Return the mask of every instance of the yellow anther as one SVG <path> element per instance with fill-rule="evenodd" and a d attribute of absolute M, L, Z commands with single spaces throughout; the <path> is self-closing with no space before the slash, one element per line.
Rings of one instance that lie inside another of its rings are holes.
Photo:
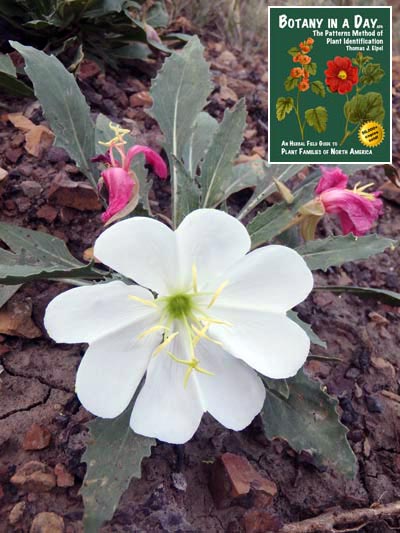
<path fill-rule="evenodd" d="M 195 264 L 193 262 L 192 269 L 192 282 L 193 290 L 196 294 L 198 292 L 197 275 L 197 269 Z"/>
<path fill-rule="evenodd" d="M 180 332 L 175 332 L 170 335 L 171 336 L 166 337 L 164 341 L 155 349 L 152 355 L 155 356 L 156 356 L 165 348 L 166 348 L 179 333 Z"/>
<path fill-rule="evenodd" d="M 173 353 L 167 351 L 168 355 L 176 362 L 188 366 L 184 379 L 184 387 L 186 387 L 191 373 L 194 370 L 205 375 L 214 376 L 215 374 L 209 371 L 198 366 L 200 361 L 196 357 L 189 360 L 180 359 L 176 357 Z"/>
<path fill-rule="evenodd" d="M 228 285 L 229 281 L 226 280 L 218 287 L 213 296 L 209 304 L 208 303 L 208 308 L 212 307 L 215 303 L 218 298 L 226 286 Z"/>
<path fill-rule="evenodd" d="M 152 300 L 141 298 L 137 296 L 132 295 L 128 295 L 128 298 L 134 301 L 136 301 L 144 305 L 155 308 L 157 309 L 158 307 L 155 301 L 153 300 Z"/>
<path fill-rule="evenodd" d="M 138 340 L 143 338 L 157 331 L 168 331 L 171 329 L 166 326 L 160 325 L 156 325 L 152 327 L 151 327 L 140 334 L 137 337 Z"/>

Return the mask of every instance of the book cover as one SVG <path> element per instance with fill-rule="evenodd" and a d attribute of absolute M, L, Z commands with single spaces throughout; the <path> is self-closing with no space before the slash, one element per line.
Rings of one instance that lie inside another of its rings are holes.
<path fill-rule="evenodd" d="M 337 163 L 341 162 L 391 163 L 391 7 L 269 7 L 269 54 L 268 63 L 269 85 L 269 127 L 268 158 L 270 163 Z"/>

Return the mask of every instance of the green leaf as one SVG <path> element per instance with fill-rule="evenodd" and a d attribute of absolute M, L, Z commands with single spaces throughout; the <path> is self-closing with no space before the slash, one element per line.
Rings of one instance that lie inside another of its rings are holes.
<path fill-rule="evenodd" d="M 276 116 L 279 122 L 285 119 L 286 115 L 288 115 L 292 110 L 294 106 L 294 101 L 292 97 L 286 97 L 288 98 L 281 97 L 277 99 L 276 106 Z"/>
<path fill-rule="evenodd" d="M 199 180 L 201 186 L 203 207 L 214 207 L 222 201 L 223 196 L 226 183 L 230 181 L 233 166 L 233 162 L 239 151 L 243 138 L 243 134 L 246 124 L 246 113 L 245 100 L 241 99 L 232 110 L 226 109 L 224 115 L 222 122 L 218 125 L 209 148 L 204 158 L 201 169 L 201 173 Z"/>
<path fill-rule="evenodd" d="M 284 183 L 296 175 L 300 171 L 304 169 L 304 164 L 292 164 L 268 164 L 264 161 L 262 161 L 263 167 L 256 167 L 255 162 L 250 162 L 255 166 L 254 179 L 254 184 L 255 188 L 253 194 L 239 213 L 238 217 L 240 221 L 271 194 L 276 191 L 276 186 L 272 178 Z M 249 187 L 251 182 L 250 176 L 245 180 Z M 237 165 L 238 167 L 243 165 Z M 246 170 L 243 174 L 247 172 Z"/>
<path fill-rule="evenodd" d="M 303 66 L 304 70 L 311 76 L 312 76 L 316 75 L 317 69 L 317 65 L 315 62 L 311 62 L 311 63 L 304 65 Z"/>
<path fill-rule="evenodd" d="M 25 71 L 32 81 L 36 96 L 39 100 L 52 130 L 56 134 L 55 145 L 64 148 L 75 161 L 77 165 L 90 181 L 93 187 L 96 187 L 96 182 L 93 172 L 94 166 L 89 162 L 95 151 L 95 128 L 90 116 L 90 110 L 72 74 L 68 72 L 59 60 L 29 46 L 25 46 L 15 41 L 9 43 L 25 58 Z"/>
<path fill-rule="evenodd" d="M 349 121 L 356 124 L 371 120 L 376 121 L 381 123 L 384 119 L 385 113 L 382 96 L 381 94 L 375 92 L 371 92 L 366 94 L 359 94 L 353 97 L 350 101 L 345 103 L 344 109 L 345 115 Z"/>
<path fill-rule="evenodd" d="M 366 259 L 373 255 L 381 253 L 387 248 L 396 245 L 396 241 L 374 234 L 361 237 L 355 237 L 351 234 L 344 236 L 338 236 L 309 241 L 296 249 L 304 259 L 311 270 L 315 270 L 320 269 L 325 270 L 331 266 L 335 266 L 340 265 L 346 262 Z"/>
<path fill-rule="evenodd" d="M 320 339 L 318 335 L 312 330 L 311 325 L 305 322 L 300 319 L 297 312 L 291 310 L 287 312 L 287 316 L 301 327 L 307 334 L 313 344 L 320 346 L 324 348 L 328 348 L 326 342 Z"/>
<path fill-rule="evenodd" d="M 299 78 L 294 78 L 290 76 L 288 76 L 285 81 L 284 84 L 284 88 L 288 91 L 290 91 L 294 89 L 298 86 L 299 80 Z"/>
<path fill-rule="evenodd" d="M 184 147 L 183 154 L 183 160 L 185 164 L 185 167 L 192 176 L 196 176 L 197 169 L 212 141 L 212 138 L 218 126 L 218 122 L 206 112 L 200 112 L 194 126 L 189 138 Z"/>
<path fill-rule="evenodd" d="M 385 74 L 379 63 L 376 64 L 370 63 L 363 68 L 361 79 L 360 77 L 360 82 L 366 85 L 368 85 L 379 82 Z"/>
<path fill-rule="evenodd" d="M 283 399 L 288 400 L 290 393 L 289 386 L 286 379 L 272 379 L 265 376 L 260 376 L 265 385 L 269 390 L 274 392 L 283 397 Z"/>
<path fill-rule="evenodd" d="M 329 291 L 335 293 L 348 293 L 353 294 L 361 298 L 368 299 L 373 299 L 377 300 L 382 303 L 392 306 L 400 306 L 400 294 L 392 291 L 368 287 L 348 286 L 318 286 L 313 289 L 319 291 Z"/>
<path fill-rule="evenodd" d="M 325 97 L 326 93 L 325 87 L 323 83 L 320 81 L 319 80 L 311 82 L 311 90 L 316 94 L 322 97 Z"/>
<path fill-rule="evenodd" d="M 104 278 L 104 273 L 93 268 L 91 264 L 84 264 L 73 257 L 62 240 L 42 232 L 32 230 L 5 223 L 0 223 L 0 239 L 9 247 L 11 251 L 0 249 L 0 283 L 12 285 L 35 279 L 40 279 L 74 277 L 96 279 Z"/>
<path fill-rule="evenodd" d="M 340 422 L 337 411 L 338 401 L 321 390 L 321 385 L 313 381 L 300 371 L 295 378 L 288 379 L 289 395 L 287 399 L 273 389 L 266 388 L 266 400 L 261 414 L 264 424 L 264 431 L 268 439 L 281 438 L 286 440 L 293 449 L 298 452 L 305 450 L 312 453 L 318 465 L 328 464 L 347 477 L 355 477 L 357 466 L 356 458 L 346 438 L 347 428 Z"/>
<path fill-rule="evenodd" d="M 150 25 L 155 28 L 161 27 L 166 28 L 169 22 L 169 16 L 164 4 L 164 2 L 158 1 L 153 3 L 150 8 L 146 13 L 146 23 Z"/>
<path fill-rule="evenodd" d="M 294 193 L 294 201 L 290 206 L 285 202 L 278 203 L 257 214 L 249 224 L 247 228 L 251 238 L 253 248 L 270 241 L 282 232 L 286 226 L 290 223 L 295 216 L 298 209 L 313 198 L 315 194 L 315 188 L 320 178 L 320 172 L 318 171 L 310 175 Z"/>
<path fill-rule="evenodd" d="M 180 184 L 177 193 L 177 217 L 180 221 L 188 214 L 200 207 L 200 190 L 194 179 L 185 168 L 183 162 L 175 158 L 174 158 L 176 169 L 176 174 Z"/>
<path fill-rule="evenodd" d="M 84 533 L 97 533 L 104 522 L 112 518 L 121 496 L 128 486 L 130 481 L 134 477 L 138 479 L 141 477 L 141 463 L 144 457 L 149 457 L 151 453 L 151 447 L 157 445 L 155 440 L 134 433 L 129 426 L 129 421 L 132 409 L 131 405 L 123 414 L 114 419 L 95 419 L 88 424 L 92 439 L 89 443 L 81 461 L 87 463 L 87 472 L 80 492 L 83 498 L 85 510 L 84 519 Z"/>
<path fill-rule="evenodd" d="M 178 225 L 185 212 L 179 205 L 180 200 L 187 204 L 184 198 L 185 192 L 188 188 L 186 183 L 182 184 L 179 179 L 182 174 L 178 172 L 177 160 L 182 160 L 185 145 L 191 134 L 198 115 L 205 105 L 212 88 L 209 66 L 204 58 L 204 49 L 197 37 L 193 37 L 180 52 L 175 52 L 165 60 L 164 64 L 158 75 L 153 81 L 150 93 L 153 99 L 153 105 L 149 112 L 156 119 L 165 137 L 165 149 L 169 156 L 172 190 L 172 215 L 174 228 Z"/>
<path fill-rule="evenodd" d="M 299 52 L 299 49 L 297 47 L 293 47 L 288 50 L 288 54 L 292 56 L 292 57 L 296 56 Z"/>
<path fill-rule="evenodd" d="M 4 306 L 7 301 L 17 292 L 22 285 L 23 284 L 18 284 L 14 285 L 0 285 L 0 309 Z M 1 268 L 1 263 L 0 265 L 0 270 Z"/>
<path fill-rule="evenodd" d="M 31 88 L 17 78 L 16 69 L 9 55 L 0 54 L 0 87 L 8 92 L 13 95 L 21 96 L 26 97 L 33 97 L 33 92 Z"/>
<path fill-rule="evenodd" d="M 318 133 L 323 133 L 326 129 L 328 118 L 328 114 L 326 108 L 319 105 L 318 107 L 306 110 L 305 115 L 306 120 L 309 126 L 313 127 Z"/>

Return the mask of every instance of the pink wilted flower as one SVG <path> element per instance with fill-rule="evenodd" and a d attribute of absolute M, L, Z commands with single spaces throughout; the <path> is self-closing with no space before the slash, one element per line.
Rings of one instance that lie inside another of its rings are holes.
<path fill-rule="evenodd" d="M 323 174 L 315 190 L 317 198 L 323 206 L 324 212 L 338 215 L 342 228 L 344 234 L 352 233 L 356 236 L 361 236 L 367 233 L 371 228 L 373 224 L 383 212 L 383 203 L 379 196 L 381 192 L 366 192 L 374 183 L 361 186 L 359 181 L 352 190 L 347 188 L 348 182 L 348 176 L 344 174 L 339 167 L 329 169 L 325 167 L 321 167 Z"/>
<path fill-rule="evenodd" d="M 130 168 L 132 161 L 138 154 L 143 153 L 147 163 L 151 165 L 155 174 L 162 179 L 166 179 L 168 172 L 167 167 L 164 161 L 155 151 L 148 147 L 140 145 L 135 145 L 125 151 L 125 142 L 123 138 L 130 131 L 110 123 L 110 127 L 115 133 L 115 137 L 106 143 L 100 143 L 110 148 L 104 153 L 92 159 L 93 162 L 97 162 L 104 163 L 108 167 L 101 173 L 102 179 L 102 183 L 104 183 L 108 191 L 108 208 L 102 215 L 102 220 L 104 223 L 111 222 L 128 214 L 134 209 L 137 204 L 139 193 L 139 183 L 134 172 Z M 114 149 L 119 153 L 119 159 L 114 155 Z"/>

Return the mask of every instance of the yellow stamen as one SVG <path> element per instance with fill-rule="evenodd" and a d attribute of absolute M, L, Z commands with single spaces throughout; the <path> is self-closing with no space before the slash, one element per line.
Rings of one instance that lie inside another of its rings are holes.
<path fill-rule="evenodd" d="M 128 129 L 121 128 L 118 124 L 114 124 L 111 122 L 109 123 L 109 127 L 115 134 L 115 136 L 110 140 L 106 142 L 100 141 L 98 143 L 104 146 L 111 146 L 117 143 L 124 144 L 127 142 L 123 139 L 126 134 L 130 133 L 130 130 Z"/>
<path fill-rule="evenodd" d="M 343 80 L 346 80 L 348 76 L 347 77 L 347 72 L 344 70 L 340 70 L 338 74 L 338 77 Z"/>
<path fill-rule="evenodd" d="M 151 327 L 140 334 L 137 337 L 138 340 L 143 338 L 153 333 L 154 332 L 163 330 L 164 331 L 168 331 L 171 329 L 166 326 L 160 325 L 156 325 L 152 327 Z"/>
<path fill-rule="evenodd" d="M 357 182 L 353 189 L 353 192 L 367 199 L 372 201 L 376 198 L 374 194 L 365 192 L 364 191 L 369 188 L 375 185 L 371 182 L 363 186 L 360 186 L 361 182 Z"/>
<path fill-rule="evenodd" d="M 206 334 L 210 324 L 208 323 L 200 330 L 197 328 L 192 324 L 192 328 L 196 334 L 196 337 L 194 337 L 193 342 L 193 346 L 196 347 L 200 340 L 203 339 L 207 340 L 214 343 L 215 344 L 221 346 L 223 345 L 222 342 L 214 340 L 214 339 L 210 337 Z"/>
<path fill-rule="evenodd" d="M 163 341 L 154 351 L 152 355 L 155 356 L 159 354 L 165 347 L 169 345 L 172 341 L 179 333 L 180 332 L 174 332 Z"/>
<path fill-rule="evenodd" d="M 132 295 L 128 295 L 128 298 L 134 301 L 136 301 L 143 304 L 144 305 L 155 308 L 159 308 L 154 300 L 144 299 L 137 296 Z"/>
<path fill-rule="evenodd" d="M 188 366 L 188 368 L 184 378 L 184 387 L 186 387 L 191 373 L 194 370 L 205 375 L 214 376 L 215 374 L 209 371 L 198 366 L 200 361 L 196 358 L 192 358 L 191 360 L 186 360 L 177 358 L 173 353 L 167 351 L 168 355 L 176 362 Z"/>
<path fill-rule="evenodd" d="M 197 275 L 197 269 L 195 264 L 193 262 L 192 269 L 192 284 L 194 292 L 196 293 L 198 292 Z"/>
<path fill-rule="evenodd" d="M 226 286 L 228 285 L 229 281 L 226 280 L 218 287 L 213 296 L 210 302 L 207 307 L 209 308 L 213 306 L 216 301 Z"/>

